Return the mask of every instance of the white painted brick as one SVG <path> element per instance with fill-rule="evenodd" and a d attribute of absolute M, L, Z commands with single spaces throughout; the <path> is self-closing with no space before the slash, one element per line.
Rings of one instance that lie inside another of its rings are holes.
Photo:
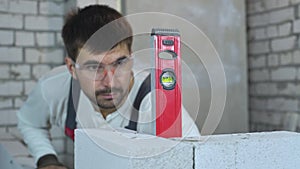
<path fill-rule="evenodd" d="M 279 23 L 287 21 L 291 21 L 294 20 L 294 8 L 292 7 L 288 8 L 286 8 L 279 10 L 274 11 L 269 13 L 268 23 L 274 24 L 275 23 Z"/>
<path fill-rule="evenodd" d="M 55 150 L 58 154 L 60 154 L 64 152 L 65 152 L 65 143 L 64 139 L 52 139 L 52 141 L 51 142 Z"/>
<path fill-rule="evenodd" d="M 280 55 L 280 64 L 283 65 L 288 65 L 293 63 L 293 56 L 291 52 L 287 52 L 289 53 L 284 53 Z"/>
<path fill-rule="evenodd" d="M 39 78 L 47 72 L 51 70 L 51 67 L 48 65 L 37 65 L 33 66 L 33 71 L 32 69 L 33 76 L 36 80 L 37 79 Z"/>
<path fill-rule="evenodd" d="M 32 32 L 16 32 L 16 45 L 19 46 L 34 46 L 34 33 Z"/>
<path fill-rule="evenodd" d="M 269 13 L 265 13 L 263 14 L 253 15 L 248 17 L 248 23 L 250 27 L 263 26 L 268 24 L 269 20 Z"/>
<path fill-rule="evenodd" d="M 29 95 L 29 94 L 32 90 L 36 84 L 36 81 L 25 81 L 25 95 Z"/>
<path fill-rule="evenodd" d="M 10 76 L 10 69 L 8 65 L 0 65 L 0 73 L 1 71 L 0 75 L 0 79 L 8 79 Z"/>
<path fill-rule="evenodd" d="M 12 108 L 13 106 L 13 104 L 12 99 L 8 98 L 4 99 L 6 98 L 0 98 L 0 109 L 7 108 Z"/>
<path fill-rule="evenodd" d="M 14 38 L 13 31 L 8 31 L 0 30 L 0 45 L 12 45 L 14 41 Z"/>
<path fill-rule="evenodd" d="M 3 146 L 11 156 L 28 156 L 29 154 L 28 150 L 27 149 L 21 142 L 17 141 L 1 141 L 1 143 Z"/>
<path fill-rule="evenodd" d="M 298 64 L 300 63 L 300 51 L 298 50 L 297 50 L 293 52 L 293 63 Z"/>
<path fill-rule="evenodd" d="M 250 81 L 255 82 L 261 81 L 265 81 L 269 80 L 269 74 L 268 70 L 264 69 L 260 70 L 251 70 L 250 73 Z"/>
<path fill-rule="evenodd" d="M 0 28 L 6 28 L 17 29 L 21 29 L 23 26 L 23 20 L 21 15 L 14 15 L 4 14 L 0 14 Z"/>
<path fill-rule="evenodd" d="M 270 51 L 269 46 L 269 41 L 263 41 L 259 42 L 254 42 L 249 44 L 249 53 L 252 54 L 259 54 L 268 53 Z"/>
<path fill-rule="evenodd" d="M 87 130 L 76 130 L 75 137 L 75 168 L 93 168 L 96 166 L 101 166 L 102 168 L 117 169 L 121 168 L 124 169 L 141 169 L 139 168 L 147 169 L 160 168 L 177 169 L 181 168 L 184 169 L 193 168 L 193 149 L 192 145 L 187 143 L 140 134 L 129 134 L 121 133 L 98 129 L 98 130 L 89 129 Z M 113 147 L 115 151 L 110 151 L 107 146 Z M 106 148 L 102 146 L 106 144 Z"/>
<path fill-rule="evenodd" d="M 263 56 L 255 57 L 250 57 L 249 60 L 250 64 L 249 62 L 251 68 L 255 68 L 266 67 L 266 57 L 264 54 Z"/>
<path fill-rule="evenodd" d="M 64 45 L 63 38 L 62 40 L 61 33 L 56 33 L 56 44 L 62 46 Z"/>
<path fill-rule="evenodd" d="M 283 67 L 285 68 L 272 69 L 271 72 L 271 79 L 275 81 L 294 80 L 296 79 L 296 75 L 297 71 L 296 68 L 290 67 Z"/>
<path fill-rule="evenodd" d="M 31 14 L 37 14 L 37 1 L 19 0 L 11 0 L 9 6 L 8 11 L 12 13 Z"/>
<path fill-rule="evenodd" d="M 258 40 L 264 39 L 268 37 L 267 36 L 266 29 L 264 28 L 257 28 L 259 29 L 255 29 L 255 39 Z"/>
<path fill-rule="evenodd" d="M 297 169 L 300 165 L 300 136 L 298 133 L 288 132 L 266 132 L 262 133 L 249 133 L 226 135 L 215 135 L 203 137 L 202 141 L 195 143 L 195 159 L 194 157 L 195 164 L 194 169 L 218 169 L 220 168 L 233 169 L 270 169 L 281 169 L 285 168 L 290 169 Z"/>
<path fill-rule="evenodd" d="M 9 0 L 1 0 L 0 3 L 0 11 L 4 12 L 8 12 L 7 11 L 9 4 Z"/>
<path fill-rule="evenodd" d="M 300 31 L 300 20 L 295 20 L 293 23 L 293 32 L 295 33 L 299 33 Z"/>
<path fill-rule="evenodd" d="M 22 135 L 17 127 L 18 126 L 13 126 L 15 127 L 8 127 L 8 132 L 18 140 L 23 140 L 23 135 Z"/>
<path fill-rule="evenodd" d="M 17 123 L 17 121 L 16 110 L 10 109 L 6 110 L 0 110 L 0 125 L 16 125 Z"/>
<path fill-rule="evenodd" d="M 271 44 L 272 48 L 272 51 L 283 51 L 293 49 L 295 46 L 296 41 L 296 37 L 294 36 L 285 38 L 277 39 L 272 40 Z"/>
<path fill-rule="evenodd" d="M 298 111 L 298 100 L 296 99 L 277 98 L 269 98 L 268 101 L 268 108 L 269 110 L 278 111 Z"/>
<path fill-rule="evenodd" d="M 54 17 L 36 16 L 26 16 L 25 19 L 25 28 L 29 30 L 47 30 L 60 31 L 62 27 L 63 23 L 63 18 L 61 17 Z"/>
<path fill-rule="evenodd" d="M 5 96 L 9 96 L 22 95 L 23 89 L 23 87 L 22 82 L 12 81 L 7 81 L 3 82 L 0 82 L 0 95 Z"/>
<path fill-rule="evenodd" d="M 39 10 L 41 14 L 52 15 L 63 15 L 64 13 L 64 3 L 60 3 L 48 1 L 44 2 L 40 2 L 40 10 Z"/>
<path fill-rule="evenodd" d="M 284 95 L 291 96 L 300 95 L 300 84 L 288 83 L 279 83 L 278 85 L 277 83 L 278 94 L 280 95 Z"/>
<path fill-rule="evenodd" d="M 256 98 L 252 97 L 254 98 L 250 98 L 250 109 L 253 110 L 266 110 L 267 108 L 267 100 L 265 99 Z"/>
<path fill-rule="evenodd" d="M 54 33 L 38 33 L 36 34 L 37 44 L 39 46 L 54 46 L 55 42 L 54 37 Z"/>
<path fill-rule="evenodd" d="M 25 59 L 27 63 L 52 63 L 59 64 L 63 63 L 64 54 L 63 49 L 26 49 L 25 52 Z"/>
<path fill-rule="evenodd" d="M 275 66 L 279 65 L 279 56 L 275 54 L 271 54 L 269 55 L 268 56 L 268 66 Z"/>
<path fill-rule="evenodd" d="M 17 163 L 21 165 L 24 169 L 32 169 L 36 168 L 35 162 L 33 157 L 29 156 L 16 156 L 18 157 L 14 157 L 14 159 L 16 162 Z"/>
<path fill-rule="evenodd" d="M 17 79 L 29 79 L 30 77 L 30 65 L 12 65 L 11 68 L 11 72 L 10 72 L 13 77 Z"/>
<path fill-rule="evenodd" d="M 284 114 L 280 113 L 271 112 L 259 111 L 252 111 L 250 114 L 250 118 L 252 122 L 273 125 L 280 125 L 282 123 L 283 117 Z"/>
<path fill-rule="evenodd" d="M 291 29 L 292 25 L 289 21 L 288 23 L 286 23 L 278 26 L 280 27 L 278 28 L 279 30 L 279 36 L 286 36 L 291 34 Z"/>
<path fill-rule="evenodd" d="M 289 5 L 289 0 L 264 0 L 263 2 L 267 10 L 278 8 L 285 7 Z"/>
<path fill-rule="evenodd" d="M 262 1 L 257 1 L 259 2 L 250 3 L 246 5 L 247 9 L 247 13 L 250 14 L 252 14 L 264 11 L 265 9 Z"/>
<path fill-rule="evenodd" d="M 268 96 L 272 95 L 276 95 L 277 93 L 277 91 L 276 84 L 270 83 L 259 83 L 254 85 L 253 83 L 252 85 L 256 86 L 255 87 L 256 96 L 261 96 L 268 95 L 266 96 L 270 95 Z"/>
<path fill-rule="evenodd" d="M 0 54 L 1 52 L 0 62 L 5 63 L 5 62 L 10 63 L 14 63 L 21 62 L 23 61 L 22 48 L 8 47 L 0 47 Z"/>
<path fill-rule="evenodd" d="M 270 38 L 279 36 L 279 35 L 278 31 L 277 26 L 268 26 L 267 29 L 267 36 Z"/>
<path fill-rule="evenodd" d="M 15 98 L 14 101 L 14 108 L 20 108 L 23 104 L 25 101 L 25 99 L 21 98 Z"/>

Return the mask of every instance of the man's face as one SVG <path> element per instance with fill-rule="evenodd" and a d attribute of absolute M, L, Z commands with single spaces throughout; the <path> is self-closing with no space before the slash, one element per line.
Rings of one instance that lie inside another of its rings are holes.
<path fill-rule="evenodd" d="M 126 45 L 119 45 L 109 51 L 99 54 L 92 54 L 86 50 L 82 50 L 79 57 L 78 56 L 77 62 L 76 75 L 80 83 L 82 89 L 91 101 L 101 109 L 114 109 L 119 107 L 127 98 L 127 97 L 132 79 L 133 78 L 131 69 L 133 62 L 128 49 Z"/>

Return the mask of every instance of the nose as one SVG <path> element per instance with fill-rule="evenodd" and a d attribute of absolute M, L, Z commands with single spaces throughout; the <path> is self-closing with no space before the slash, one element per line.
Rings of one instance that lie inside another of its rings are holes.
<path fill-rule="evenodd" d="M 111 87 L 113 79 L 114 73 L 114 69 L 105 69 L 103 73 L 103 76 L 102 81 L 105 86 L 107 86 Z"/>

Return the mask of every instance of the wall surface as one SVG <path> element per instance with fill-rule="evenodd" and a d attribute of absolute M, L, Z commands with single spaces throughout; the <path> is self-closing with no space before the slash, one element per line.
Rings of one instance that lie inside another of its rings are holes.
<path fill-rule="evenodd" d="M 127 15 L 145 12 L 159 12 L 171 14 L 185 19 L 204 32 L 212 42 L 219 54 L 225 70 L 227 85 L 227 98 L 224 113 L 220 124 L 215 133 L 223 133 L 244 132 L 248 131 L 248 119 L 247 64 L 246 54 L 245 17 L 245 5 L 243 0 L 223 0 L 201 1 L 197 0 L 177 1 L 172 0 L 158 1 L 131 1 L 127 0 L 123 10 Z M 184 69 L 183 74 L 183 101 L 184 105 L 189 112 L 199 112 L 197 119 L 197 124 L 201 130 L 208 113 L 211 100 L 211 86 L 207 70 L 204 66 L 212 67 L 217 65 L 204 65 L 195 53 L 189 47 L 182 44 L 182 57 L 186 67 L 190 68 L 193 73 L 189 72 Z M 140 35 L 135 37 L 134 50 L 138 55 L 144 54 L 138 49 L 143 49 L 150 46 L 149 35 Z M 201 41 L 199 47 L 207 45 L 208 41 Z M 200 57 L 209 57 L 209 54 L 203 51 Z M 200 108 L 198 109 L 199 102 L 196 102 L 198 93 L 200 96 Z M 192 39 L 189 43 L 198 43 L 199 39 Z M 145 24 L 150 20 L 143 20 L 139 23 L 142 25 Z M 196 84 L 191 81 L 192 74 L 196 79 Z M 168 22 L 161 24 L 168 27 Z M 149 26 L 149 31 L 153 28 Z M 158 20 L 161 18 L 155 18 Z"/>
<path fill-rule="evenodd" d="M 254 131 L 286 129 L 296 131 L 299 124 L 299 105 L 300 87 L 299 83 L 300 77 L 300 71 L 299 67 L 300 63 L 300 45 L 299 41 L 300 25 L 300 15 L 299 10 L 300 4 L 300 0 L 247 0 L 248 10 L 248 34 L 249 54 L 250 96 L 250 112 L 251 130 Z"/>

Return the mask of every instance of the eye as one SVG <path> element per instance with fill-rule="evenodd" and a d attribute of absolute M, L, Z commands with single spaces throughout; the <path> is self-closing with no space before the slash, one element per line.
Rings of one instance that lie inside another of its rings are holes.
<path fill-rule="evenodd" d="M 122 66 L 122 65 L 127 63 L 129 59 L 127 58 L 129 57 L 123 57 L 121 58 L 116 61 L 115 61 L 114 65 L 117 66 Z"/>
<path fill-rule="evenodd" d="M 98 64 L 88 64 L 90 65 L 85 65 L 85 69 L 91 71 L 96 71 L 100 68 Z"/>

